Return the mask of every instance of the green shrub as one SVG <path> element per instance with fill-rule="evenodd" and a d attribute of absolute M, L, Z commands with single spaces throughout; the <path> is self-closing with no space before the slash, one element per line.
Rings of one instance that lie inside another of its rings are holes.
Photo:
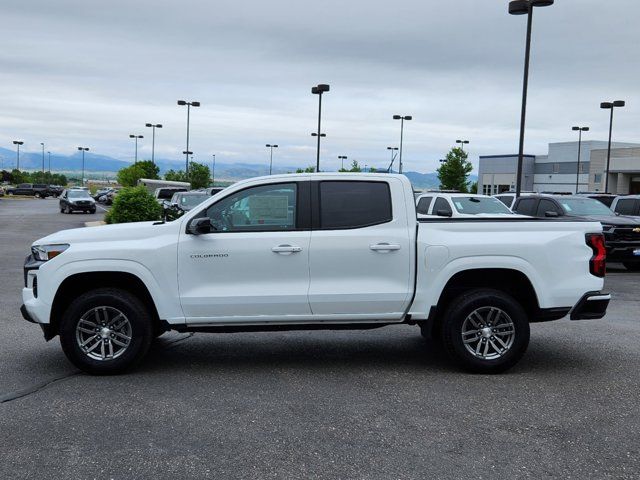
<path fill-rule="evenodd" d="M 137 187 L 126 187 L 120 190 L 114 199 L 112 207 L 109 212 L 105 215 L 105 221 L 109 224 L 148 221 L 157 221 L 161 219 L 162 215 L 162 207 L 148 191 L 142 186 Z"/>

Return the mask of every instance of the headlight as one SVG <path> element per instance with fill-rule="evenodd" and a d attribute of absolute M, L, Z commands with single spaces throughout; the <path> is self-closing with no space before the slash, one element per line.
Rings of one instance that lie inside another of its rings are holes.
<path fill-rule="evenodd" d="M 70 246 L 67 244 L 56 244 L 52 245 L 40 245 L 32 246 L 31 249 L 33 255 L 37 260 L 42 261 L 47 261 L 57 256 L 65 251 Z"/>

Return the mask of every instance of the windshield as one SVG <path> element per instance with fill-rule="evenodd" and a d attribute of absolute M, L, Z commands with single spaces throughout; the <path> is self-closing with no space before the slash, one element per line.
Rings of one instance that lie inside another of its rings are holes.
<path fill-rule="evenodd" d="M 177 202 L 182 208 L 189 209 L 194 207 L 210 197 L 210 195 L 204 193 L 200 194 L 182 195 L 178 196 Z"/>
<path fill-rule="evenodd" d="M 68 198 L 75 198 L 79 199 L 86 198 L 91 198 L 88 192 L 83 190 L 70 190 L 68 193 Z"/>
<path fill-rule="evenodd" d="M 513 214 L 499 199 L 484 197 L 471 197 L 452 197 L 451 199 L 457 211 L 462 214 Z"/>
<path fill-rule="evenodd" d="M 567 215 L 582 216 L 580 215 L 610 216 L 614 214 L 609 208 L 597 200 L 589 198 L 563 198 L 558 200 L 565 211 Z"/>

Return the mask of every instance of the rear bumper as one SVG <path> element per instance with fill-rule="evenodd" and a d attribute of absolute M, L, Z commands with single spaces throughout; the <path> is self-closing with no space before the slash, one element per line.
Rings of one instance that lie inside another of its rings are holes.
<path fill-rule="evenodd" d="M 584 295 L 572 309 L 570 315 L 570 320 L 595 319 L 599 319 L 605 316 L 607 308 L 611 298 L 610 293 L 597 292 L 589 292 Z"/>

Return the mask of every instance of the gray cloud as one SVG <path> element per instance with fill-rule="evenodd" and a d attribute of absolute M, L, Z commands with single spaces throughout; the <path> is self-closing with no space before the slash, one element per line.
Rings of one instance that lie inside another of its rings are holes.
<path fill-rule="evenodd" d="M 166 127 L 157 134 L 157 155 L 177 159 L 184 147 L 185 111 L 174 103 L 179 98 L 200 100 L 203 106 L 192 114 L 192 146 L 197 160 L 208 160 L 213 152 L 220 161 L 266 161 L 265 143 L 274 142 L 281 146 L 274 161 L 284 165 L 311 165 L 314 161 L 314 143 L 309 133 L 315 129 L 318 98 L 310 94 L 310 87 L 319 82 L 332 84 L 323 102 L 323 129 L 328 134 L 322 153 L 326 167 L 336 167 L 342 153 L 370 165 L 387 166 L 387 146 L 398 143 L 399 125 L 390 118 L 394 113 L 413 114 L 415 119 L 406 125 L 406 167 L 430 172 L 457 137 L 469 138 L 472 156 L 516 151 L 525 27 L 525 18 L 507 15 L 507 1 L 490 0 L 366 2 L 362 0 L 321 2 L 277 1 L 98 2 L 54 1 L 3 2 L 0 58 L 1 144 L 8 147 L 12 138 L 24 138 L 26 150 L 36 150 L 42 140 L 54 151 L 69 152 L 80 144 L 90 145 L 93 151 L 131 160 L 133 150 L 128 133 L 150 134 L 144 122 L 162 122 Z M 617 140 L 639 141 L 637 127 L 640 119 L 637 80 L 640 70 L 636 24 L 640 7 L 633 1 L 558 0 L 553 7 L 535 10 L 527 139 L 527 152 L 544 153 L 548 142 L 572 139 L 571 124 L 591 125 L 591 138 L 606 139 L 607 115 L 598 108 L 600 100 L 623 98 L 629 106 L 616 115 L 615 136 Z M 140 151 L 148 156 L 151 143 L 144 140 Z"/>

